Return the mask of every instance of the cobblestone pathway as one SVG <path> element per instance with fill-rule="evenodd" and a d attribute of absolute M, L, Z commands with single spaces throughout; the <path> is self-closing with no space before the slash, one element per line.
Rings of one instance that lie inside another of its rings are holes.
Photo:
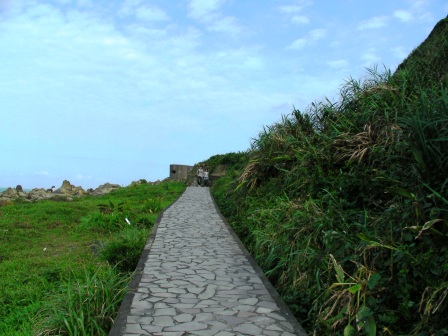
<path fill-rule="evenodd" d="M 188 187 L 182 196 L 164 212 L 154 229 L 140 261 L 137 274 L 130 286 L 131 290 L 121 305 L 119 313 L 109 336 L 154 335 L 176 336 L 191 335 L 223 336 L 242 335 L 270 335 L 274 336 L 307 335 L 292 315 L 233 232 L 220 215 L 212 199 L 208 188 Z"/>

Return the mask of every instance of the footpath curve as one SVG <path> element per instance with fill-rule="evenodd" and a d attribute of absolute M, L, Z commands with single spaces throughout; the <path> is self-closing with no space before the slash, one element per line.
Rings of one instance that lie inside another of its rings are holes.
<path fill-rule="evenodd" d="M 220 213 L 207 188 L 195 187 L 188 187 L 181 197 L 162 213 L 155 224 L 127 293 L 121 305 L 116 320 L 108 336 L 162 335 L 167 336 L 201 335 L 208 336 L 256 335 L 285 336 L 306 336 L 305 332 Z"/>

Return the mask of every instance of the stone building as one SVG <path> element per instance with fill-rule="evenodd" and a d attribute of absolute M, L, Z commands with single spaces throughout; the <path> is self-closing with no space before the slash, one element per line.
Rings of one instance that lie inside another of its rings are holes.
<path fill-rule="evenodd" d="M 190 171 L 193 169 L 193 166 L 175 164 L 171 164 L 170 167 L 170 173 L 169 175 L 171 179 L 176 180 L 186 180 Z"/>

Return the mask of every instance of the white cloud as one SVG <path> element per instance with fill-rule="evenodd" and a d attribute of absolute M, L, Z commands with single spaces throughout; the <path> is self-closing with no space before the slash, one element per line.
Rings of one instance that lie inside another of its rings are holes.
<path fill-rule="evenodd" d="M 207 19 L 207 16 L 213 14 L 224 4 L 226 0 L 190 0 L 189 5 L 189 16 L 196 19 Z"/>
<path fill-rule="evenodd" d="M 395 57 L 400 60 L 404 60 L 409 54 L 409 52 L 405 50 L 406 49 L 400 46 L 399 46 L 392 49 L 392 52 Z"/>
<path fill-rule="evenodd" d="M 90 8 L 94 6 L 93 2 L 91 1 L 93 0 L 77 0 L 77 4 L 81 7 L 83 7 Z"/>
<path fill-rule="evenodd" d="M 372 48 L 361 54 L 361 60 L 363 60 L 366 67 L 369 67 L 376 64 L 381 61 L 381 57 L 376 54 L 376 50 Z"/>
<path fill-rule="evenodd" d="M 303 15 L 296 15 L 292 17 L 291 21 L 296 24 L 308 24 L 310 22 L 309 18 Z"/>
<path fill-rule="evenodd" d="M 77 180 L 81 180 L 92 179 L 92 176 L 86 176 L 82 174 L 78 173 L 77 175 L 76 173 L 75 179 Z"/>
<path fill-rule="evenodd" d="M 35 175 L 40 176 L 50 176 L 50 173 L 47 171 L 39 171 L 35 173 Z"/>
<path fill-rule="evenodd" d="M 394 17 L 395 17 L 399 19 L 400 21 L 404 22 L 408 22 L 413 20 L 414 18 L 411 12 L 410 11 L 402 10 L 397 10 L 393 13 Z"/>
<path fill-rule="evenodd" d="M 339 60 L 335 60 L 327 62 L 327 63 L 330 67 L 339 69 L 348 67 L 349 63 L 347 60 L 343 59 Z"/>
<path fill-rule="evenodd" d="M 119 13 L 121 15 L 127 16 L 128 15 L 133 15 L 135 11 L 136 8 L 141 4 L 142 0 L 126 0 L 122 5 L 120 10 Z"/>
<path fill-rule="evenodd" d="M 188 16 L 193 18 L 204 24 L 206 29 L 213 32 L 226 33 L 233 35 L 240 33 L 243 29 L 236 18 L 232 16 L 223 16 L 219 11 L 221 7 L 225 4 L 226 0 L 190 0 L 189 7 L 189 11 Z"/>
<path fill-rule="evenodd" d="M 168 15 L 162 10 L 158 7 L 152 5 L 148 5 L 142 4 L 142 0 L 126 0 L 121 7 L 118 13 L 122 16 L 135 16 L 139 20 L 149 22 L 157 22 L 170 20 L 169 19 Z"/>
<path fill-rule="evenodd" d="M 236 19 L 233 17 L 221 17 L 223 18 L 218 18 L 210 22 L 207 28 L 208 30 L 213 31 L 227 33 L 236 34 L 240 32 L 241 32 L 241 28 L 238 23 Z"/>
<path fill-rule="evenodd" d="M 297 39 L 290 45 L 285 49 L 288 49 L 299 50 L 304 48 L 308 43 L 308 40 L 304 38 L 301 38 Z"/>
<path fill-rule="evenodd" d="M 289 5 L 281 6 L 279 7 L 279 11 L 286 14 L 295 14 L 303 10 L 304 8 L 313 4 L 313 1 L 309 0 L 299 0 L 294 2 L 296 2 L 296 4 L 294 5 Z"/>
<path fill-rule="evenodd" d="M 299 14 L 304 8 L 312 4 L 313 2 L 308 0 L 304 0 L 294 5 L 289 5 L 281 6 L 277 9 L 282 13 L 285 14 L 290 17 L 291 22 L 294 24 L 308 24 L 310 21 L 309 17 L 305 15 L 301 14 Z"/>
<path fill-rule="evenodd" d="M 414 9 L 421 9 L 425 7 L 429 4 L 431 0 L 414 0 L 412 1 L 411 1 L 413 10 Z"/>
<path fill-rule="evenodd" d="M 342 44 L 343 43 L 339 40 L 334 40 L 336 41 L 333 41 L 328 45 L 332 48 L 337 48 L 341 46 Z"/>
<path fill-rule="evenodd" d="M 289 14 L 293 14 L 297 13 L 301 11 L 303 7 L 301 6 L 283 6 L 279 7 L 279 10 L 284 13 Z"/>
<path fill-rule="evenodd" d="M 143 6 L 136 9 L 136 14 L 135 14 L 138 19 L 146 21 L 167 21 L 169 18 L 167 14 L 162 10 L 161 9 L 154 6 Z"/>
<path fill-rule="evenodd" d="M 285 49 L 289 49 L 296 50 L 302 49 L 307 45 L 313 42 L 315 42 L 319 40 L 324 38 L 326 35 L 326 30 L 324 29 L 316 29 L 309 32 L 308 33 L 305 37 L 297 39 Z"/>
<path fill-rule="evenodd" d="M 358 27 L 359 30 L 372 29 L 376 29 L 381 28 L 387 26 L 388 17 L 386 16 L 382 16 L 380 17 L 375 17 L 369 20 L 364 21 L 359 24 Z"/>
<path fill-rule="evenodd" d="M 316 29 L 309 32 L 309 36 L 312 41 L 316 41 L 321 39 L 325 37 L 326 35 L 326 30 L 324 29 Z"/>
<path fill-rule="evenodd" d="M 123 46 L 128 44 L 128 42 L 125 38 L 121 37 L 104 37 L 101 41 L 102 44 L 112 46 L 112 45 L 119 46 Z"/>

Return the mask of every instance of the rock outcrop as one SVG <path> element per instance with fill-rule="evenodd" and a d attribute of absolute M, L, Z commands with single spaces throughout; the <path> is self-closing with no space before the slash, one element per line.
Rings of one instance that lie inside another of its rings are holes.
<path fill-rule="evenodd" d="M 87 195 L 104 195 L 121 187 L 117 184 L 105 183 L 94 190 L 92 189 L 85 190 L 81 187 L 72 185 L 68 180 L 64 180 L 61 186 L 57 189 L 52 188 L 48 189 L 40 188 L 35 188 L 28 192 L 24 192 L 22 187 L 19 185 L 14 188 L 9 188 L 0 193 L 0 205 L 5 204 L 10 204 L 13 200 L 22 199 L 28 201 L 34 201 L 50 199 L 70 201 L 75 198 Z"/>

